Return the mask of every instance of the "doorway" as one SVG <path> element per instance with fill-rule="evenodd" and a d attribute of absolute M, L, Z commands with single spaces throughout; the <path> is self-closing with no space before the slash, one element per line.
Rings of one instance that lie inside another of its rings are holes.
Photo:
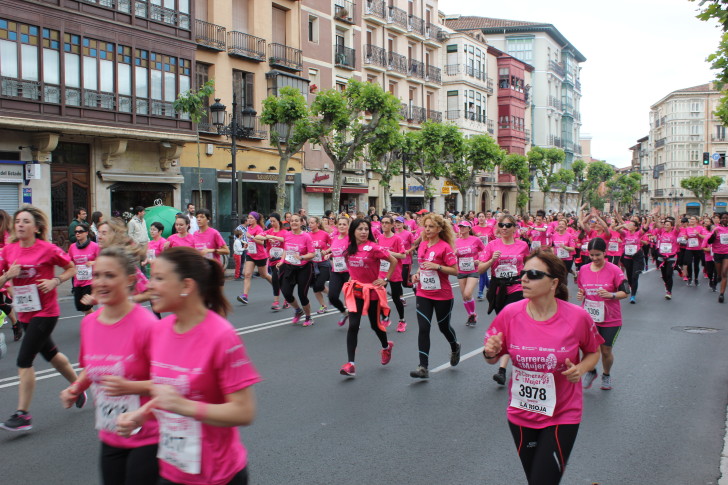
<path fill-rule="evenodd" d="M 90 205 L 90 146 L 86 144 L 60 142 L 52 153 L 51 176 L 51 194 L 52 242 L 65 250 L 69 244 L 68 226 L 73 219 L 73 210 L 82 207 L 86 209 L 90 220 L 90 214 L 95 210 Z"/>

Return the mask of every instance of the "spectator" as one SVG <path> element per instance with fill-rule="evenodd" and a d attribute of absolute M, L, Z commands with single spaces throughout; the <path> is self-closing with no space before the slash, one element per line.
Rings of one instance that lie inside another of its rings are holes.
<path fill-rule="evenodd" d="M 75 229 L 77 225 L 81 223 L 86 221 L 87 217 L 87 212 L 85 208 L 81 207 L 74 210 L 74 219 L 69 226 L 68 230 L 69 234 L 69 240 L 72 244 L 76 242 Z"/>
<path fill-rule="evenodd" d="M 145 213 L 145 208 L 142 206 L 137 206 L 134 210 L 135 214 L 129 222 L 128 225 L 128 235 L 138 246 L 142 247 L 147 245 L 149 241 L 149 237 L 144 219 Z"/>
<path fill-rule="evenodd" d="M 190 223 L 190 228 L 188 233 L 193 234 L 199 230 L 199 226 L 197 222 L 196 215 L 196 209 L 195 204 L 191 203 L 187 203 L 187 215 L 189 219 Z"/>
<path fill-rule="evenodd" d="M 103 220 L 103 215 L 100 211 L 96 211 L 92 213 L 92 223 L 90 227 L 91 232 L 93 241 L 96 241 L 98 234 L 98 226 Z"/>

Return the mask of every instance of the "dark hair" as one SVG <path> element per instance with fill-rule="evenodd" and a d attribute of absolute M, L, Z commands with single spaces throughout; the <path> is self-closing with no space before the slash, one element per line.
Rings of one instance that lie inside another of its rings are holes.
<path fill-rule="evenodd" d="M 211 213 L 208 209 L 202 208 L 204 209 L 200 209 L 196 210 L 195 215 L 196 216 L 203 215 L 209 220 L 211 220 Z"/>
<path fill-rule="evenodd" d="M 102 212 L 98 211 L 96 211 L 92 213 L 92 215 L 91 220 L 92 224 L 98 225 L 103 215 Z"/>
<path fill-rule="evenodd" d="M 198 251 L 190 247 L 178 246 L 169 249 L 161 253 L 157 258 L 167 260 L 174 266 L 174 270 L 179 276 L 181 280 L 189 278 L 195 281 L 205 306 L 224 317 L 232 308 L 223 293 L 224 273 L 222 266 L 215 260 L 206 258 Z"/>
<path fill-rule="evenodd" d="M 275 212 L 274 212 L 269 215 L 269 219 L 271 218 L 275 219 L 278 223 L 279 227 L 279 229 L 282 229 L 282 225 L 281 216 L 279 213 Z"/>
<path fill-rule="evenodd" d="M 536 216 L 545 217 L 546 215 L 544 210 L 537 210 L 536 215 Z"/>
<path fill-rule="evenodd" d="M 537 258 L 547 266 L 548 270 L 547 272 L 553 276 L 559 282 L 555 292 L 555 297 L 562 300 L 567 301 L 569 300 L 568 286 L 567 287 L 568 276 L 567 269 L 563 261 L 550 251 L 545 251 L 539 248 L 526 257 L 523 264 L 534 258 Z"/>
<path fill-rule="evenodd" d="M 9 233 L 12 227 L 13 223 L 10 214 L 0 208 L 0 237 L 3 237 L 5 233 Z"/>
<path fill-rule="evenodd" d="M 604 252 L 606 252 L 607 246 L 605 240 L 599 237 L 597 237 L 591 240 L 590 240 L 587 247 L 588 251 L 594 250 Z"/>
<path fill-rule="evenodd" d="M 355 232 L 359 225 L 366 224 L 369 230 L 368 236 L 368 240 L 372 242 L 376 242 L 373 235 L 370 222 L 364 218 L 357 218 L 351 222 L 348 233 L 349 241 L 349 245 L 347 249 L 347 254 L 351 256 L 355 254 L 358 250 Z"/>
<path fill-rule="evenodd" d="M 151 223 L 151 226 L 157 228 L 160 233 L 162 233 L 164 230 L 164 225 L 159 222 L 156 221 Z"/>
<path fill-rule="evenodd" d="M 187 208 L 188 210 L 191 205 L 194 206 L 195 204 L 191 202 L 187 203 L 186 209 Z"/>
<path fill-rule="evenodd" d="M 682 217 L 680 222 L 683 223 L 688 223 L 689 221 L 690 220 L 686 217 Z"/>
<path fill-rule="evenodd" d="M 76 225 L 76 228 L 81 227 L 84 231 L 88 233 L 90 231 L 90 227 L 88 223 L 84 222 L 83 222 Z"/>
<path fill-rule="evenodd" d="M 87 211 L 84 207 L 80 207 L 75 209 L 74 208 L 73 215 L 74 219 L 78 217 L 81 211 L 87 212 Z"/>
<path fill-rule="evenodd" d="M 135 207 L 134 210 L 135 215 L 139 214 L 141 212 L 145 211 L 145 209 L 143 206 L 139 205 Z"/>
<path fill-rule="evenodd" d="M 190 220 L 188 216 L 181 213 L 180 213 L 176 215 L 175 221 L 178 219 L 180 219 L 184 221 L 186 225 L 188 230 L 189 230 L 190 226 Z M 175 232 L 176 234 L 176 230 L 175 228 Z"/>

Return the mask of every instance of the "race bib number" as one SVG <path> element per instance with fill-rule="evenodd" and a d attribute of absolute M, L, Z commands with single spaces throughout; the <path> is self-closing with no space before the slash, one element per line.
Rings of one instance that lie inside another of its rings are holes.
<path fill-rule="evenodd" d="M 595 323 L 600 323 L 604 322 L 605 312 L 605 308 L 604 301 L 600 301 L 585 299 L 584 302 L 584 308 L 589 314 L 592 318 Z"/>
<path fill-rule="evenodd" d="M 473 257 L 463 257 L 458 260 L 459 271 L 464 273 L 471 272 L 475 271 L 475 263 Z"/>
<path fill-rule="evenodd" d="M 612 252 L 616 252 L 619 251 L 619 243 L 617 242 L 609 242 L 608 247 L 608 251 Z"/>
<path fill-rule="evenodd" d="M 669 243 L 661 243 L 659 247 L 659 252 L 662 254 L 668 254 L 672 253 L 672 243 L 667 242 Z"/>
<path fill-rule="evenodd" d="M 386 272 L 389 270 L 390 266 L 390 262 L 387 260 L 380 260 L 380 264 L 379 271 L 382 272 Z"/>
<path fill-rule="evenodd" d="M 248 246 L 247 251 L 248 249 L 248 254 L 253 255 L 257 255 L 258 250 L 257 247 L 257 243 L 250 239 L 248 242 Z"/>
<path fill-rule="evenodd" d="M 588 243 L 583 243 L 581 247 L 581 251 L 584 252 L 588 251 Z"/>
<path fill-rule="evenodd" d="M 283 248 L 279 247 L 274 247 L 270 249 L 270 255 L 272 259 L 280 259 L 282 258 L 284 253 Z"/>
<path fill-rule="evenodd" d="M 522 410 L 548 416 L 553 416 L 556 403 L 556 396 L 555 383 L 553 374 L 533 371 L 527 371 L 514 367 L 512 375 L 511 394 L 511 399 L 510 406 Z"/>
<path fill-rule="evenodd" d="M 17 313 L 22 313 L 40 311 L 41 309 L 41 305 L 37 285 L 31 284 L 32 285 L 16 286 L 14 288 L 14 293 L 13 306 Z"/>
<path fill-rule="evenodd" d="M 699 246 L 699 242 L 697 238 L 689 238 L 688 241 L 688 247 L 691 248 L 696 248 Z"/>
<path fill-rule="evenodd" d="M 348 271 L 348 268 L 345 259 L 345 257 L 341 256 L 336 256 L 332 258 L 334 271 L 337 272 L 344 272 Z"/>
<path fill-rule="evenodd" d="M 480 239 L 484 246 L 487 246 L 488 242 L 489 244 L 489 240 L 488 236 L 480 236 Z"/>
<path fill-rule="evenodd" d="M 440 280 L 439 276 L 435 270 L 424 270 L 424 269 L 420 271 L 420 285 L 423 290 L 427 290 L 431 291 L 436 290 L 440 290 L 441 288 Z"/>
<path fill-rule="evenodd" d="M 315 249 L 315 254 L 313 260 L 313 262 L 321 262 L 323 261 L 322 254 L 320 249 Z"/>
<path fill-rule="evenodd" d="M 116 425 L 117 417 L 121 414 L 139 409 L 140 405 L 140 398 L 138 395 L 108 396 L 97 384 L 93 384 L 93 389 L 95 400 L 95 426 L 97 430 L 102 430 L 112 432 L 116 432 Z"/>
<path fill-rule="evenodd" d="M 542 245 L 543 244 L 539 241 L 532 241 L 531 245 L 531 249 L 534 250 L 535 250 L 539 249 Z"/>
<path fill-rule="evenodd" d="M 301 261 L 299 256 L 297 252 L 293 251 L 286 251 L 285 260 L 287 262 L 294 265 L 300 265 Z"/>
<path fill-rule="evenodd" d="M 201 423 L 192 418 L 183 416 L 165 411 L 155 410 L 155 415 L 159 423 L 159 445 L 157 457 L 185 473 L 192 474 L 199 474 L 201 462 Z"/>
<path fill-rule="evenodd" d="M 511 264 L 499 264 L 495 271 L 496 278 L 512 278 L 517 276 L 518 272 L 516 266 Z"/>
<path fill-rule="evenodd" d="M 557 256 L 561 259 L 565 259 L 569 257 L 569 251 L 562 247 L 558 247 L 557 250 Z"/>
<path fill-rule="evenodd" d="M 721 233 L 719 239 L 721 244 L 726 245 L 728 245 L 728 233 Z"/>
<path fill-rule="evenodd" d="M 678 244 L 683 245 L 687 244 L 686 243 L 686 238 L 682 237 L 678 237 L 677 240 Z"/>
<path fill-rule="evenodd" d="M 149 262 L 153 261 L 156 257 L 156 253 L 154 249 L 148 249 L 146 253 L 146 258 L 148 262 Z"/>
<path fill-rule="evenodd" d="M 631 256 L 637 253 L 638 249 L 638 245 L 629 244 L 631 245 L 625 245 L 625 255 Z"/>
<path fill-rule="evenodd" d="M 80 265 L 75 268 L 77 268 L 76 279 L 80 281 L 88 281 L 92 279 L 92 267 L 85 265 Z"/>

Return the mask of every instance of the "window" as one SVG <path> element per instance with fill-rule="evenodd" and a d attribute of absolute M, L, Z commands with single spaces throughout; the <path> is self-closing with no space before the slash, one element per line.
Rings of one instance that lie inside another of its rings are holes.
<path fill-rule="evenodd" d="M 296 88 L 305 96 L 307 96 L 309 91 L 309 81 L 301 77 L 279 71 L 271 71 L 265 74 L 268 81 L 268 95 L 278 96 L 278 90 L 283 87 L 288 86 Z"/>
<path fill-rule="evenodd" d="M 320 88 L 320 71 L 317 69 L 310 68 L 308 77 L 311 89 L 312 89 L 315 84 L 316 88 Z"/>
<path fill-rule="evenodd" d="M 0 75 L 8 77 L 33 81 L 39 81 L 39 56 L 38 47 L 40 43 L 40 33 L 38 27 L 11 21 L 0 19 Z"/>
<path fill-rule="evenodd" d="M 520 37 L 514 38 L 507 38 L 507 53 L 512 56 L 525 62 L 532 62 L 533 58 L 533 37 Z"/>
<path fill-rule="evenodd" d="M 719 140 L 725 140 L 726 136 L 725 134 L 726 132 L 725 126 L 721 125 L 715 126 L 716 130 L 716 139 Z"/>
<path fill-rule="evenodd" d="M 201 88 L 209 79 L 209 70 L 210 66 L 200 62 L 196 62 L 195 75 L 195 85 L 196 89 Z M 209 117 L 209 97 L 203 100 L 205 112 L 200 120 L 199 127 L 200 131 L 211 131 L 212 128 Z"/>
<path fill-rule="evenodd" d="M 308 20 L 308 41 L 312 43 L 319 43 L 319 24 L 318 17 L 309 15 Z"/>
<path fill-rule="evenodd" d="M 396 97 L 397 97 L 397 83 L 395 82 L 390 81 L 388 89 L 389 93 Z"/>
<path fill-rule="evenodd" d="M 235 70 L 233 72 L 233 88 L 237 98 L 237 103 L 241 110 L 247 107 L 254 107 L 254 73 Z"/>
<path fill-rule="evenodd" d="M 59 86 L 61 84 L 60 73 L 60 32 L 55 30 L 43 29 L 42 35 L 43 61 L 43 80 L 46 85 L 44 89 L 44 102 L 60 103 L 60 90 L 57 88 L 53 88 L 47 85 Z"/>

